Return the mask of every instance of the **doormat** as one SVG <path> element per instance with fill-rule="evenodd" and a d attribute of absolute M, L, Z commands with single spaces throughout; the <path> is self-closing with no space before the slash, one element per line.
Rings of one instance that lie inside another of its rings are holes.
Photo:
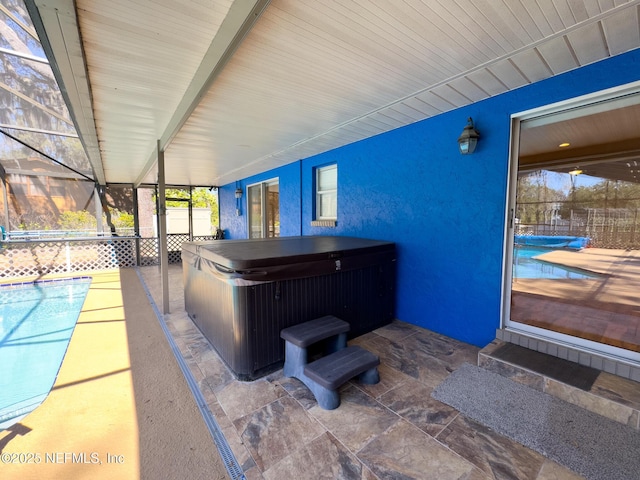
<path fill-rule="evenodd" d="M 505 343 L 491 353 L 491 357 L 497 359 L 531 370 L 539 374 L 556 380 L 562 383 L 567 384 L 585 391 L 589 391 L 600 374 L 599 370 L 560 358 L 552 357 L 552 361 L 549 361 L 550 356 L 546 354 L 510 343 Z"/>
<path fill-rule="evenodd" d="M 455 408 L 466 416 L 574 471 L 589 480 L 627 480 L 638 477 L 640 470 L 640 432 L 636 430 L 486 370 L 470 364 L 464 364 L 445 379 L 432 393 L 432 397 Z"/>

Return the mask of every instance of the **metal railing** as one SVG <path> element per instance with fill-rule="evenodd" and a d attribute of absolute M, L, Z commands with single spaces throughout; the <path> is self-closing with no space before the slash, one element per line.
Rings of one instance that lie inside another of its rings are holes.
<path fill-rule="evenodd" d="M 85 271 L 114 269 L 138 266 L 159 265 L 159 242 L 157 237 L 146 238 L 136 237 L 115 237 L 93 237 L 54 239 L 15 240 L 0 242 L 0 278 L 39 276 L 56 273 L 69 273 Z M 181 263 L 181 244 L 189 240 L 188 234 L 169 234 L 168 239 L 169 263 Z M 193 237 L 196 241 L 215 240 L 214 235 L 204 237 Z"/>
<path fill-rule="evenodd" d="M 13 230 L 5 232 L 6 240 L 16 241 L 53 240 L 80 238 L 97 238 L 112 237 L 111 232 L 102 233 L 98 233 L 94 230 Z M 134 228 L 119 228 L 116 233 L 120 236 L 127 237 L 125 236 L 134 237 Z"/>

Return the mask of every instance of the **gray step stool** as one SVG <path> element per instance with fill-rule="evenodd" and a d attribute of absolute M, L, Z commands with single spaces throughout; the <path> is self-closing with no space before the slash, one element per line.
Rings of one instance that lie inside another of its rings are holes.
<path fill-rule="evenodd" d="M 302 381 L 312 392 L 321 408 L 329 410 L 337 408 L 340 404 L 340 398 L 337 390 L 344 383 L 357 376 L 359 381 L 366 384 L 374 384 L 379 382 L 379 374 L 377 368 L 380 362 L 377 356 L 358 346 L 346 347 L 346 335 L 350 327 L 348 323 L 334 316 L 326 316 L 281 330 L 281 336 L 285 341 L 285 354 L 284 375 L 288 377 L 295 377 Z M 326 341 L 324 356 L 314 362 L 308 363 L 308 348 L 319 341 Z"/>

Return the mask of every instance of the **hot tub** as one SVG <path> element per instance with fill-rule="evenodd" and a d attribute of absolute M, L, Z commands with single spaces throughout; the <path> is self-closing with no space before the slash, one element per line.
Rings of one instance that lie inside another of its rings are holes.
<path fill-rule="evenodd" d="M 222 240 L 206 242 L 185 242 L 182 249 L 185 310 L 239 380 L 252 380 L 281 367 L 284 360 L 284 343 L 280 338 L 280 331 L 284 328 L 326 315 L 335 315 L 351 324 L 350 337 L 358 336 L 387 324 L 394 318 L 395 298 L 395 243 L 348 237 L 309 236 L 246 240 Z"/>

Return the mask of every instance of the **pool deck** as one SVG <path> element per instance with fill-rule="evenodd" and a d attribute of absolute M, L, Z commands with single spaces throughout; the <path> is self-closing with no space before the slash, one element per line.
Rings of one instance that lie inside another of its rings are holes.
<path fill-rule="evenodd" d="M 558 250 L 542 254 L 538 258 L 545 261 L 602 274 L 602 278 L 565 280 L 551 279 L 516 279 L 513 283 L 512 319 L 573 335 L 583 336 L 589 339 L 640 352 L 640 267 L 640 250 L 621 250 L 588 248 L 580 251 Z"/>
<path fill-rule="evenodd" d="M 134 269 L 90 273 L 93 280 L 53 389 L 41 406 L 7 430 L 0 432 L 0 449 L 3 461 L 0 465 L 0 476 L 3 480 L 48 479 L 138 479 L 184 478 L 217 479 L 228 478 L 217 450 L 147 298 Z"/>

